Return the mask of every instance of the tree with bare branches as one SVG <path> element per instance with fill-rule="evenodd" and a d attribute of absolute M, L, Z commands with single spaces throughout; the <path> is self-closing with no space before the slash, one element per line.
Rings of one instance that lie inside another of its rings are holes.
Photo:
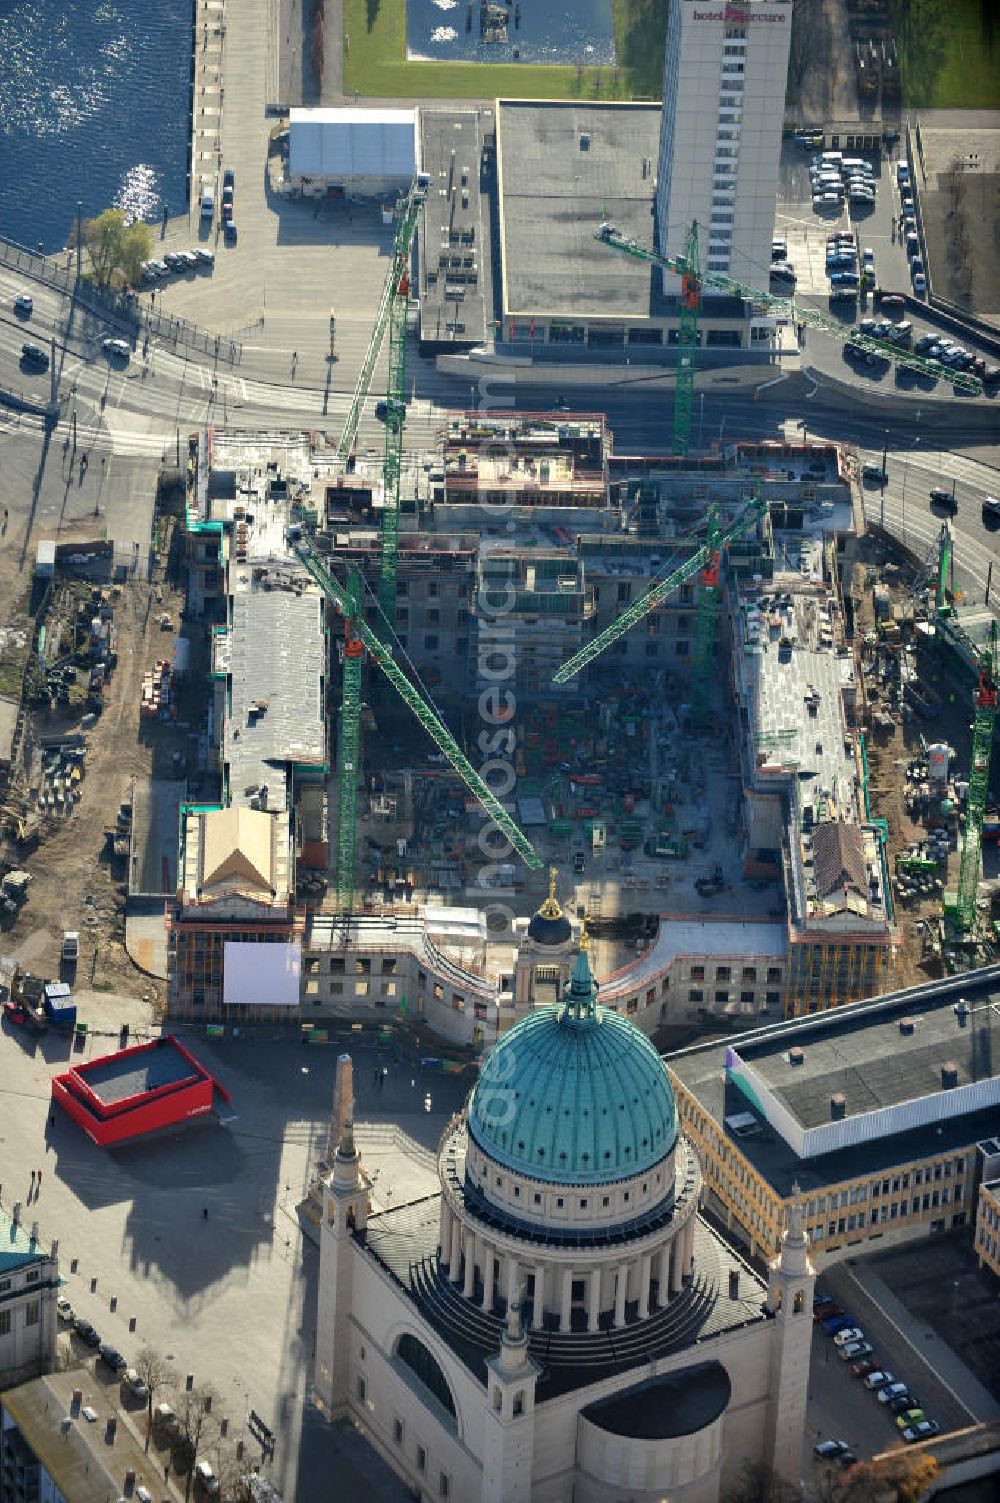
<path fill-rule="evenodd" d="M 167 1359 L 149 1345 L 145 1345 L 139 1350 L 134 1364 L 136 1372 L 147 1389 L 147 1426 L 145 1446 L 148 1452 L 152 1428 L 153 1409 L 156 1402 L 156 1395 L 172 1384 L 174 1380 L 174 1374 Z"/>
<path fill-rule="evenodd" d="M 213 1442 L 218 1434 L 218 1424 L 215 1412 L 217 1396 L 210 1384 L 182 1390 L 177 1395 L 175 1406 L 180 1432 L 177 1450 L 181 1451 L 186 1473 L 185 1500 L 190 1497 L 194 1474 L 194 1467 L 200 1451 Z"/>

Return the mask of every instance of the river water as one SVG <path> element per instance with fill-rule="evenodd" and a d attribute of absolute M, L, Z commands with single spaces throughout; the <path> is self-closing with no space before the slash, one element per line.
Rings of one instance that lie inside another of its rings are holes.
<path fill-rule="evenodd" d="M 488 62 L 573 63 L 591 66 L 615 63 L 611 7 L 611 0 L 509 0 L 496 0 L 491 14 L 504 24 L 484 33 L 481 0 L 407 0 L 407 55 L 411 58 Z"/>
<path fill-rule="evenodd" d="M 0 233 L 32 248 L 53 252 L 66 245 L 79 198 L 86 218 L 116 203 L 134 217 L 158 218 L 165 202 L 176 213 L 185 206 L 189 127 L 189 92 L 193 0 L 0 0 Z"/>

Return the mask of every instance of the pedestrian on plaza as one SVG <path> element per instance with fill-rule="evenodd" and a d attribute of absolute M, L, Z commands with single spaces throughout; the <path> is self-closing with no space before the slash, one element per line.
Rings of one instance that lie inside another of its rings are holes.
<path fill-rule="evenodd" d="M 35 1171 L 37 1178 L 38 1187 L 40 1188 L 42 1177 L 42 1172 L 39 1168 L 39 1170 Z"/>
<path fill-rule="evenodd" d="M 31 1178 L 29 1192 L 29 1199 L 32 1190 L 34 1189 L 35 1173 L 34 1169 L 31 1172 Z"/>

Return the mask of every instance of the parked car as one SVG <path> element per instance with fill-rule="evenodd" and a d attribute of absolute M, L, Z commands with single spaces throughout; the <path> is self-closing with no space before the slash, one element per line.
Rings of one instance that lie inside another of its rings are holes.
<path fill-rule="evenodd" d="M 902 1439 L 907 1443 L 912 1443 L 924 1440 L 937 1434 L 940 1428 L 937 1422 L 925 1419 L 914 1425 L 902 1430 Z"/>
<path fill-rule="evenodd" d="M 926 294 L 927 287 L 925 275 L 921 272 L 915 272 L 913 276 L 913 285 L 915 293 L 922 296 Z"/>
<path fill-rule="evenodd" d="M 219 1491 L 219 1482 L 209 1462 L 200 1459 L 196 1464 L 194 1471 L 196 1485 L 200 1487 L 203 1492 L 209 1495 L 216 1495 Z"/>
<path fill-rule="evenodd" d="M 862 1378 L 866 1377 L 877 1370 L 877 1362 L 871 1358 L 863 1358 L 852 1363 L 851 1368 L 852 1375 L 858 1378 Z"/>
<path fill-rule="evenodd" d="M 128 1394 L 137 1401 L 148 1402 L 149 1392 L 148 1387 L 134 1368 L 127 1368 L 122 1378 L 122 1383 Z"/>
<path fill-rule="evenodd" d="M 73 1329 L 76 1335 L 89 1347 L 96 1348 L 101 1345 L 102 1338 L 92 1323 L 79 1317 L 75 1317 Z"/>
<path fill-rule="evenodd" d="M 235 182 L 235 176 L 233 167 L 227 167 L 224 172 L 223 181 L 223 190 L 234 190 Z"/>
<path fill-rule="evenodd" d="M 127 1362 L 123 1355 L 110 1343 L 105 1342 L 100 1344 L 98 1355 L 98 1360 L 111 1369 L 116 1375 L 120 1375 L 127 1370 Z"/>
<path fill-rule="evenodd" d="M 773 262 L 769 268 L 771 277 L 782 280 L 796 281 L 796 274 L 793 264 L 786 262 Z"/>
<path fill-rule="evenodd" d="M 843 1309 L 832 1300 L 828 1299 L 814 1306 L 813 1317 L 817 1323 L 844 1315 Z"/>
<path fill-rule="evenodd" d="M 864 1332 L 860 1327 L 852 1326 L 846 1326 L 836 1333 L 833 1338 L 835 1346 L 844 1346 L 856 1341 L 864 1339 Z"/>
<path fill-rule="evenodd" d="M 64 1296 L 59 1296 L 56 1301 L 57 1314 L 59 1319 L 67 1323 L 72 1323 L 75 1318 L 73 1308 L 68 1298 Z"/>
<path fill-rule="evenodd" d="M 921 335 L 914 343 L 914 350 L 919 353 L 924 353 L 930 350 L 934 345 L 938 343 L 938 336 L 932 333 Z"/>
<path fill-rule="evenodd" d="M 814 1455 L 822 1459 L 836 1459 L 840 1457 L 851 1449 L 847 1442 L 842 1440 L 831 1439 L 819 1442 L 814 1446 Z"/>
<path fill-rule="evenodd" d="M 904 1414 L 908 1411 L 921 1407 L 919 1399 L 912 1392 L 907 1392 L 889 1401 L 889 1407 L 894 1415 Z"/>
<path fill-rule="evenodd" d="M 898 1415 L 896 1422 L 897 1428 L 901 1431 L 905 1429 L 913 1427 L 926 1420 L 926 1416 L 923 1410 L 919 1408 L 913 1408 Z"/>
<path fill-rule="evenodd" d="M 877 288 L 875 291 L 875 300 L 880 303 L 882 307 L 896 307 L 905 306 L 906 300 L 904 294 L 889 292 L 880 292 Z"/>
<path fill-rule="evenodd" d="M 179 1433 L 180 1426 L 175 1412 L 170 1404 L 162 1402 L 155 1406 L 153 1413 L 153 1425 L 163 1436 L 172 1436 Z"/>
<path fill-rule="evenodd" d="M 18 1003 L 12 1000 L 8 1000 L 3 1003 L 3 1015 L 9 1022 L 20 1026 L 27 1023 L 27 1014 L 24 1008 Z"/>
<path fill-rule="evenodd" d="M 880 1387 L 877 1396 L 880 1403 L 888 1405 L 894 1399 L 908 1392 L 906 1383 L 899 1382 L 891 1382 L 886 1385 Z"/>
<path fill-rule="evenodd" d="M 194 247 L 192 254 L 200 264 L 210 266 L 214 266 L 215 256 L 213 251 L 205 247 Z"/>
<path fill-rule="evenodd" d="M 834 1335 L 839 1331 L 846 1328 L 851 1324 L 848 1316 L 842 1315 L 824 1320 L 822 1323 L 824 1331 L 829 1335 Z"/>
<path fill-rule="evenodd" d="M 887 1370 L 879 1369 L 868 1375 L 865 1379 L 865 1387 L 871 1391 L 879 1392 L 882 1388 L 892 1385 L 895 1381 L 893 1375 Z M 905 1390 L 905 1385 L 900 1385 L 901 1390 Z"/>
<path fill-rule="evenodd" d="M 849 1343 L 838 1349 L 840 1358 L 845 1361 L 868 1356 L 875 1350 L 869 1342 L 863 1340 Z"/>
<path fill-rule="evenodd" d="M 176 272 L 180 271 L 184 269 L 184 263 L 179 254 L 175 252 L 167 252 L 164 256 L 164 261 L 169 269 Z"/>
<path fill-rule="evenodd" d="M 989 386 L 994 386 L 1000 382 L 1000 365 L 987 365 L 983 373 L 982 378 L 984 385 Z"/>
<path fill-rule="evenodd" d="M 237 228 L 234 221 L 231 219 L 224 223 L 224 240 L 227 245 L 236 245 L 238 240 Z"/>
<path fill-rule="evenodd" d="M 33 311 L 33 301 L 30 295 L 24 294 L 20 294 L 14 301 L 13 307 L 16 314 L 23 317 L 30 317 Z"/>

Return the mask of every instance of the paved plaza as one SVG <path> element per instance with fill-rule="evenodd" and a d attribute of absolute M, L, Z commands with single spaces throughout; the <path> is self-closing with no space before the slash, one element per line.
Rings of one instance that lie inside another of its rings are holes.
<path fill-rule="evenodd" d="M 74 1306 L 129 1358 L 146 1342 L 168 1357 L 179 1381 L 212 1384 L 232 1434 L 241 1434 L 247 1412 L 255 1409 L 278 1437 L 272 1475 L 286 1500 L 315 1498 L 316 1481 L 336 1461 L 345 1485 L 365 1486 L 373 1498 L 391 1500 L 408 1496 L 371 1452 L 345 1427 L 329 1427 L 311 1400 L 318 1252 L 301 1234 L 294 1208 L 307 1187 L 309 1168 L 326 1144 L 337 1045 L 307 1046 L 285 1035 L 209 1043 L 192 1034 L 183 1040 L 232 1094 L 234 1119 L 223 1126 L 205 1122 L 108 1152 L 96 1148 L 58 1109 L 50 1127 L 49 1080 L 69 1059 L 69 1042 L 47 1034 L 39 1044 L 4 1023 L 0 1039 L 0 1076 L 8 1109 L 0 1145 L 0 1199 L 7 1210 L 19 1199 L 45 1242 L 57 1238 L 66 1293 Z M 464 1097 L 468 1084 L 396 1062 L 391 1055 L 356 1049 L 357 1119 L 398 1124 L 425 1149 L 433 1149 L 445 1122 Z M 377 1131 L 372 1153 L 376 1199 L 397 1204 L 427 1189 L 426 1162 L 411 1176 L 389 1133 Z M 84 1016 L 100 1031 L 102 1002 L 106 1007 L 105 1029 L 75 1062 L 115 1048 L 117 1026 L 130 1018 L 135 1031 L 149 1026 L 143 1004 L 83 993 Z M 40 1195 L 26 1204 L 32 1168 L 43 1173 Z M 390 1071 L 384 1087 L 375 1089 L 374 1070 L 384 1064 Z"/>

